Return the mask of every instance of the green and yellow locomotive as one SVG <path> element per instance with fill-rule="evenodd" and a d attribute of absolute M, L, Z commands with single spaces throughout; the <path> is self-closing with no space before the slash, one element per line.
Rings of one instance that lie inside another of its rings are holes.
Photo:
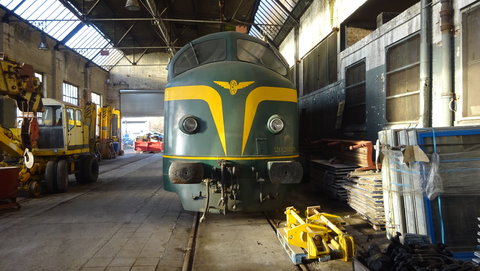
<path fill-rule="evenodd" d="M 164 186 L 166 190 L 177 192 L 185 210 L 215 213 L 224 213 L 228 211 L 258 211 L 271 210 L 281 206 L 287 191 L 292 185 L 301 181 L 303 170 L 299 162 L 298 133 L 297 92 L 287 77 L 287 65 L 278 52 L 263 41 L 247 35 L 234 32 L 222 32 L 208 35 L 193 41 L 179 51 L 171 60 L 168 71 L 169 80 L 165 92 L 165 145 L 163 171 Z"/>

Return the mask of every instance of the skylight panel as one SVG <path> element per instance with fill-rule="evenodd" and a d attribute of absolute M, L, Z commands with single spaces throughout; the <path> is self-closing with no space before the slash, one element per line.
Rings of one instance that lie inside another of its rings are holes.
<path fill-rule="evenodd" d="M 76 21 L 67 21 L 78 19 L 78 17 L 68 9 L 58 0 L 27 0 L 22 3 L 22 0 L 0 0 L 0 4 L 1 4 L 10 9 L 14 9 L 19 4 L 21 4 L 14 12 L 22 18 L 26 20 L 39 29 L 45 32 L 57 40 L 61 40 L 80 23 L 80 20 Z"/>
<path fill-rule="evenodd" d="M 96 63 L 95 60 L 98 55 L 102 55 L 103 48 L 111 47 L 110 41 L 105 38 L 95 27 L 91 26 L 85 26 L 72 37 L 66 44 L 66 45 L 79 53 L 89 59 L 93 59 L 93 62 Z"/>
<path fill-rule="evenodd" d="M 30 9 L 31 11 L 30 7 L 35 4 L 35 0 L 26 0 L 16 11 L 15 9 L 15 13 L 21 17 L 24 18 L 22 15 L 23 14 L 28 10 Z M 40 1 L 38 2 L 42 2 L 44 1 Z"/>
<path fill-rule="evenodd" d="M 45 5 L 41 5 L 34 11 L 36 12 L 32 12 L 30 16 L 26 16 L 25 19 L 30 20 L 35 20 L 49 18 L 43 14 L 49 13 L 50 7 L 44 4 Z"/>
<path fill-rule="evenodd" d="M 74 12 L 63 5 L 61 1 L 57 0 L 0 0 L 0 4 L 10 10 L 14 10 L 15 14 L 24 19 L 34 26 L 43 31 L 58 41 L 62 41 L 70 33 L 81 23 L 79 17 L 81 13 L 73 7 Z M 123 52 L 114 48 L 110 41 L 94 26 L 89 25 L 85 25 L 64 44 L 93 62 L 108 71 L 124 56 Z"/>
<path fill-rule="evenodd" d="M 258 8 L 254 18 L 254 23 L 259 24 L 262 31 L 267 35 L 273 40 L 278 34 L 281 28 L 280 26 L 284 24 L 287 20 L 289 16 L 289 12 L 291 12 L 297 4 L 298 0 L 278 0 L 281 4 L 274 0 L 260 0 Z M 257 29 L 251 28 L 250 31 L 250 35 L 256 36 L 258 35 L 263 36 Z M 271 25 L 275 26 L 261 26 L 262 24 Z"/>
<path fill-rule="evenodd" d="M 103 68 L 108 71 L 118 63 L 123 57 L 123 53 L 120 50 L 114 49 L 110 44 L 109 47 L 105 48 L 102 53 L 96 56 L 92 61 Z"/>
<path fill-rule="evenodd" d="M 0 3 L 0 4 L 4 6 L 8 9 L 11 10 L 18 6 L 22 1 L 23 0 L 1 0 Z"/>
<path fill-rule="evenodd" d="M 23 9 L 24 5 L 21 6 L 17 12 L 18 15 L 27 20 L 28 20 L 36 14 L 41 14 L 39 11 L 39 10 L 42 6 L 43 5 L 47 5 L 46 1 L 33 1 L 29 7 L 28 8 L 24 8 Z M 26 2 L 30 2 L 32 1 L 28 1 Z"/>

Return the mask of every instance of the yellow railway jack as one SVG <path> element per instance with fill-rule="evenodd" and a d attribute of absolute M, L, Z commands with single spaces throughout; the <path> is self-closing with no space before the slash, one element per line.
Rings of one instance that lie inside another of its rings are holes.
<path fill-rule="evenodd" d="M 312 259 L 318 259 L 321 261 L 326 261 L 335 258 L 340 258 L 344 261 L 348 261 L 353 257 L 354 251 L 354 242 L 353 237 L 343 231 L 344 220 L 338 216 L 319 212 L 320 206 L 307 207 L 305 220 L 300 217 L 298 211 L 293 207 L 287 207 L 285 212 L 286 216 L 286 227 L 277 229 L 277 236 L 284 246 L 290 256 L 292 261 L 296 264 L 301 263 L 301 258 Z M 307 253 L 300 253 L 298 247 L 305 249 Z"/>

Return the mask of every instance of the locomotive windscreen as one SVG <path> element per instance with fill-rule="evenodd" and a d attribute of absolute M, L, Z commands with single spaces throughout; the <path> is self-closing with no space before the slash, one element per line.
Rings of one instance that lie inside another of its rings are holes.
<path fill-rule="evenodd" d="M 174 74 L 177 75 L 196 66 L 205 64 L 213 62 L 225 60 L 226 56 L 226 41 L 223 39 L 214 39 L 195 44 L 190 43 L 190 47 L 187 49 L 179 56 L 174 65 Z"/>
<path fill-rule="evenodd" d="M 276 53 L 271 49 L 266 46 L 259 43 L 247 40 L 241 39 L 237 39 L 237 57 L 240 61 L 244 61 L 264 66 L 283 75 L 287 75 L 287 69 L 284 63 Z"/>

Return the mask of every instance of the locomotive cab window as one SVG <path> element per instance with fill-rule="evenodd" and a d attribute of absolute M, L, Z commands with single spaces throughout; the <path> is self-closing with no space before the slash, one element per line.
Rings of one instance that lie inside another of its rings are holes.
<path fill-rule="evenodd" d="M 274 51 L 266 46 L 259 43 L 247 40 L 241 39 L 237 39 L 237 56 L 238 60 L 252 63 L 264 66 L 283 75 L 287 75 L 287 69 L 284 63 Z"/>
<path fill-rule="evenodd" d="M 190 43 L 190 45 L 177 59 L 173 67 L 175 76 L 188 70 L 200 65 L 225 60 L 226 56 L 226 41 L 223 39 L 214 39 L 195 44 Z"/>

